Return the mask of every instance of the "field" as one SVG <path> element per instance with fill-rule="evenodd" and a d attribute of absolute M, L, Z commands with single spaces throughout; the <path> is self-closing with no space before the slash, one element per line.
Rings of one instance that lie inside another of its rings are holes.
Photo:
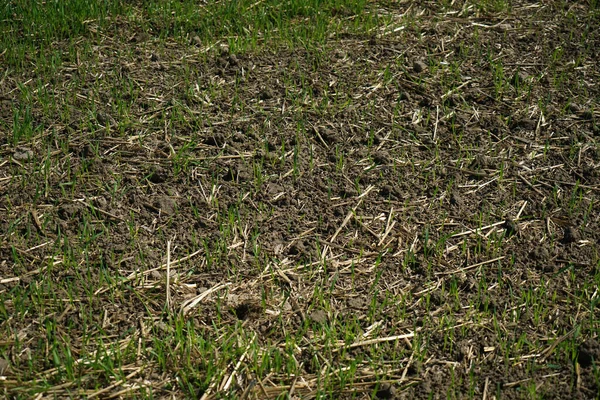
<path fill-rule="evenodd" d="M 194 1 L 190 0 L 82 1 L 11 0 L 0 6 L 0 397 L 10 399 L 587 399 L 600 398 L 600 107 L 600 3 L 596 1 L 455 0 L 451 1 L 291 0 Z"/>

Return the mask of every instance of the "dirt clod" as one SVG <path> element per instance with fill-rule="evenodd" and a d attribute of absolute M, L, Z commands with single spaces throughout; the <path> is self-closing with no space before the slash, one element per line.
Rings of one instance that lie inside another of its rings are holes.
<path fill-rule="evenodd" d="M 488 168 L 492 168 L 494 165 L 494 160 L 492 157 L 485 155 L 478 155 L 474 160 L 472 164 L 472 167 L 476 167 L 484 169 Z"/>
<path fill-rule="evenodd" d="M 511 80 L 511 83 L 515 86 L 519 86 L 525 83 L 526 83 L 529 78 L 529 75 L 524 71 L 517 71 L 513 76 Z"/>
<path fill-rule="evenodd" d="M 28 148 L 24 147 L 19 147 L 13 154 L 13 158 L 18 161 L 26 161 L 32 159 L 34 154 L 32 150 Z"/>
<path fill-rule="evenodd" d="M 377 151 L 373 156 L 373 160 L 375 163 L 380 165 L 387 164 L 390 162 L 390 157 L 388 153 L 384 151 Z"/>
<path fill-rule="evenodd" d="M 518 225 L 511 219 L 506 219 L 503 225 L 505 232 L 506 236 L 509 237 L 515 235 L 519 230 Z"/>
<path fill-rule="evenodd" d="M 167 174 L 165 170 L 159 167 L 157 168 L 153 168 L 149 173 L 147 177 L 148 180 L 153 183 L 156 184 L 164 183 L 167 179 Z"/>
<path fill-rule="evenodd" d="M 396 389 L 392 384 L 388 383 L 382 383 L 376 393 L 376 398 L 379 399 L 393 399 L 396 395 L 397 390 Z"/>
<path fill-rule="evenodd" d="M 62 205 L 61 205 L 58 211 L 58 215 L 61 219 L 66 220 L 72 220 L 79 216 L 82 208 L 80 204 L 76 203 L 67 203 Z"/>
<path fill-rule="evenodd" d="M 530 253 L 530 255 L 533 259 L 542 261 L 543 260 L 548 260 L 550 256 L 548 249 L 544 247 L 536 246 Z"/>
<path fill-rule="evenodd" d="M 218 146 L 216 147 L 222 146 L 225 142 L 225 138 L 223 134 L 219 133 L 215 133 L 214 135 L 206 137 L 203 143 L 210 146 Z"/>
<path fill-rule="evenodd" d="M 174 215 L 177 209 L 177 205 L 176 201 L 171 198 L 167 196 L 162 196 L 155 200 L 154 205 L 155 207 L 159 209 L 161 213 L 167 215 Z"/>
<path fill-rule="evenodd" d="M 452 194 L 450 196 L 450 202 L 451 206 L 452 206 L 459 209 L 463 207 L 464 205 L 464 201 L 460 194 L 457 192 L 452 192 Z"/>
<path fill-rule="evenodd" d="M 581 367 L 586 368 L 590 367 L 595 363 L 597 366 L 600 361 L 600 344 L 597 339 L 590 339 L 583 343 L 579 346 L 578 351 L 577 360 Z"/>
<path fill-rule="evenodd" d="M 576 242 L 580 240 L 580 234 L 576 228 L 572 226 L 567 226 L 569 227 L 564 228 L 563 235 L 563 242 L 569 244 L 567 243 L 572 243 Z"/>
<path fill-rule="evenodd" d="M 264 89 L 260 91 L 259 95 L 259 99 L 262 100 L 269 100 L 273 98 L 274 96 L 274 94 L 272 90 L 268 88 L 264 88 Z"/>
<path fill-rule="evenodd" d="M 581 108 L 577 103 L 571 103 L 570 105 L 569 103 L 568 109 L 570 112 L 575 114 L 579 112 L 580 112 Z"/>
<path fill-rule="evenodd" d="M 420 61 L 415 61 L 413 64 L 413 71 L 417 73 L 420 73 L 424 71 L 427 67 L 427 66 L 424 62 Z"/>
<path fill-rule="evenodd" d="M 240 304 L 234 308 L 234 312 L 236 316 L 239 320 L 243 320 L 247 319 L 250 313 L 251 309 L 250 305 L 246 303 L 242 303 Z"/>
<path fill-rule="evenodd" d="M 339 134 L 333 130 L 326 128 L 324 128 L 318 131 L 320 135 L 326 143 L 330 145 L 333 144 L 339 143 L 341 142 L 341 138 Z"/>
<path fill-rule="evenodd" d="M 401 92 L 398 96 L 398 100 L 402 101 L 406 101 L 410 102 L 412 99 L 411 95 L 407 92 Z"/>

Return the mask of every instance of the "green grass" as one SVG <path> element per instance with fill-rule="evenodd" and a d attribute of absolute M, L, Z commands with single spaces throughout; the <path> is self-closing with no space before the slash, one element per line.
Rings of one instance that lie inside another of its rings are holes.
<path fill-rule="evenodd" d="M 379 16 L 368 7 L 366 0 L 315 0 L 311 1 L 297 0 L 255 2 L 246 0 L 219 2 L 208 5 L 189 0 L 181 1 L 148 1 L 126 2 L 116 1 L 86 2 L 78 0 L 41 2 L 33 1 L 10 1 L 0 8 L 0 19 L 3 23 L 2 37 L 0 41 L 4 59 L 8 61 L 8 66 L 19 70 L 28 69 L 33 65 L 39 68 L 54 70 L 66 61 L 73 61 L 81 47 L 80 38 L 94 38 L 102 31 L 118 33 L 118 24 L 135 23 L 137 33 L 146 33 L 159 40 L 174 38 L 181 41 L 197 41 L 205 46 L 212 46 L 218 43 L 229 45 L 233 52 L 243 52 L 267 45 L 312 47 L 316 44 L 325 42 L 344 32 L 366 32 L 377 26 Z M 66 49 L 54 50 L 58 41 L 66 43 Z"/>

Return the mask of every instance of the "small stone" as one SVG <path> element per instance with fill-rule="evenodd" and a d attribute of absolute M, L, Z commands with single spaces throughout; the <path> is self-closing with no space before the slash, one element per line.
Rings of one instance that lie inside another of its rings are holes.
<path fill-rule="evenodd" d="M 202 44 L 202 42 L 199 36 L 198 37 L 197 35 L 192 38 L 192 44 L 194 44 L 198 46 L 201 46 Z"/>
<path fill-rule="evenodd" d="M 420 73 L 424 71 L 427 67 L 427 66 L 424 62 L 420 61 L 415 61 L 413 64 L 413 71 L 417 73 Z"/>
<path fill-rule="evenodd" d="M 225 44 L 226 43 L 221 43 L 219 46 L 220 53 L 223 54 L 228 54 L 230 50 L 229 45 Z"/>
<path fill-rule="evenodd" d="M 24 147 L 18 147 L 14 153 L 13 154 L 13 158 L 18 161 L 26 161 L 32 159 L 34 154 L 32 150 L 28 148 Z"/>
<path fill-rule="evenodd" d="M 321 310 L 316 310 L 311 313 L 309 317 L 311 321 L 312 321 L 319 324 L 323 324 L 327 322 L 327 314 L 325 311 Z"/>
<path fill-rule="evenodd" d="M 7 359 L 0 358 L 0 376 L 4 375 L 8 370 L 10 365 L 9 361 L 5 360 Z"/>

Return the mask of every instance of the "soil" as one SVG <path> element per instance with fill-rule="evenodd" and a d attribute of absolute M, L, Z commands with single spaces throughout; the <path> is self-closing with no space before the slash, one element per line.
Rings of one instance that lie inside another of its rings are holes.
<path fill-rule="evenodd" d="M 586 38 L 578 39 L 589 14 L 587 2 L 569 5 L 575 22 L 554 18 L 556 4 L 546 4 L 531 15 L 515 13 L 508 21 L 483 16 L 476 22 L 491 27 L 475 29 L 470 19 L 453 18 L 407 28 L 402 37 L 347 37 L 316 51 L 284 48 L 237 54 L 218 48 L 200 54 L 196 39 L 187 46 L 173 41 L 167 51 L 157 48 L 126 23 L 97 43 L 101 57 L 89 70 L 66 62 L 50 86 L 61 109 L 70 110 L 69 120 L 54 120 L 33 102 L 33 120 L 45 129 L 22 147 L 0 138 L 1 279 L 19 277 L 19 281 L 0 283 L 0 294 L 47 281 L 69 282 L 111 337 L 127 336 L 152 314 L 163 315 L 164 289 L 150 287 L 166 277 L 164 269 L 127 283 L 147 293 L 146 301 L 104 277 L 124 278 L 165 264 L 168 239 L 172 244 L 171 261 L 202 251 L 174 266 L 173 304 L 178 305 L 223 283 L 229 284 L 223 304 L 213 294 L 185 316 L 197 329 L 210 329 L 219 314 L 220 325 L 241 322 L 256 333 L 260 344 L 285 343 L 285 330 L 352 320 L 364 329 L 380 320 L 386 336 L 419 331 L 420 343 L 381 343 L 382 354 L 396 354 L 395 346 L 408 346 L 400 369 L 387 374 L 396 383 L 367 387 L 377 398 L 520 397 L 534 385 L 544 398 L 590 399 L 598 394 L 597 309 L 580 306 L 593 299 L 598 273 L 600 163 L 598 117 L 598 29 L 588 29 Z M 124 100 L 130 107 L 127 123 L 115 108 L 110 88 L 128 80 L 145 83 L 143 90 Z M 82 95 L 100 85 L 98 109 L 91 123 L 79 97 L 64 95 L 72 79 L 82 82 Z M 36 333 L 32 315 L 1 322 L 3 331 Z M 488 53 L 503 60 L 506 87 L 499 97 L 494 66 L 479 56 Z M 84 326 L 76 307 L 53 310 L 70 327 Z M 126 46 L 132 36 L 140 46 L 128 56 L 114 58 L 108 50 Z M 13 104 L 20 104 L 15 77 L 1 83 Z M 120 294 L 111 298 L 86 295 L 88 286 Z M 556 64 L 549 57 L 558 42 L 568 62 Z M 4 127 L 13 123 L 10 108 L 2 107 L 0 115 Z M 16 365 L 20 355 L 5 347 L 2 353 Z M 307 361 L 302 372 L 308 380 L 318 374 Z M 450 93 L 443 82 L 469 82 Z M 319 284 L 331 291 L 323 298 L 314 295 Z M 440 67 L 444 62 L 459 65 L 454 73 Z M 63 248 L 70 257 L 49 262 Z M 434 16 L 438 7 L 433 2 L 423 9 Z M 368 358 L 368 349 L 356 348 L 354 355 Z M 405 305 L 389 304 L 386 296 L 404 300 Z M 31 352 L 44 352 L 33 340 L 28 345 Z M 447 315 L 457 327 L 447 335 Z M 577 331 L 553 347 L 554 342 L 577 327 Z M 102 78 L 92 75 L 93 68 L 104 68 Z M 51 369 L 50 361 L 40 363 L 39 371 Z M 175 374 L 174 364 L 159 373 Z M 169 393 L 155 388 L 155 396 Z M 467 51 L 480 45 L 481 53 Z M 202 94 L 212 87 L 212 98 Z"/>

